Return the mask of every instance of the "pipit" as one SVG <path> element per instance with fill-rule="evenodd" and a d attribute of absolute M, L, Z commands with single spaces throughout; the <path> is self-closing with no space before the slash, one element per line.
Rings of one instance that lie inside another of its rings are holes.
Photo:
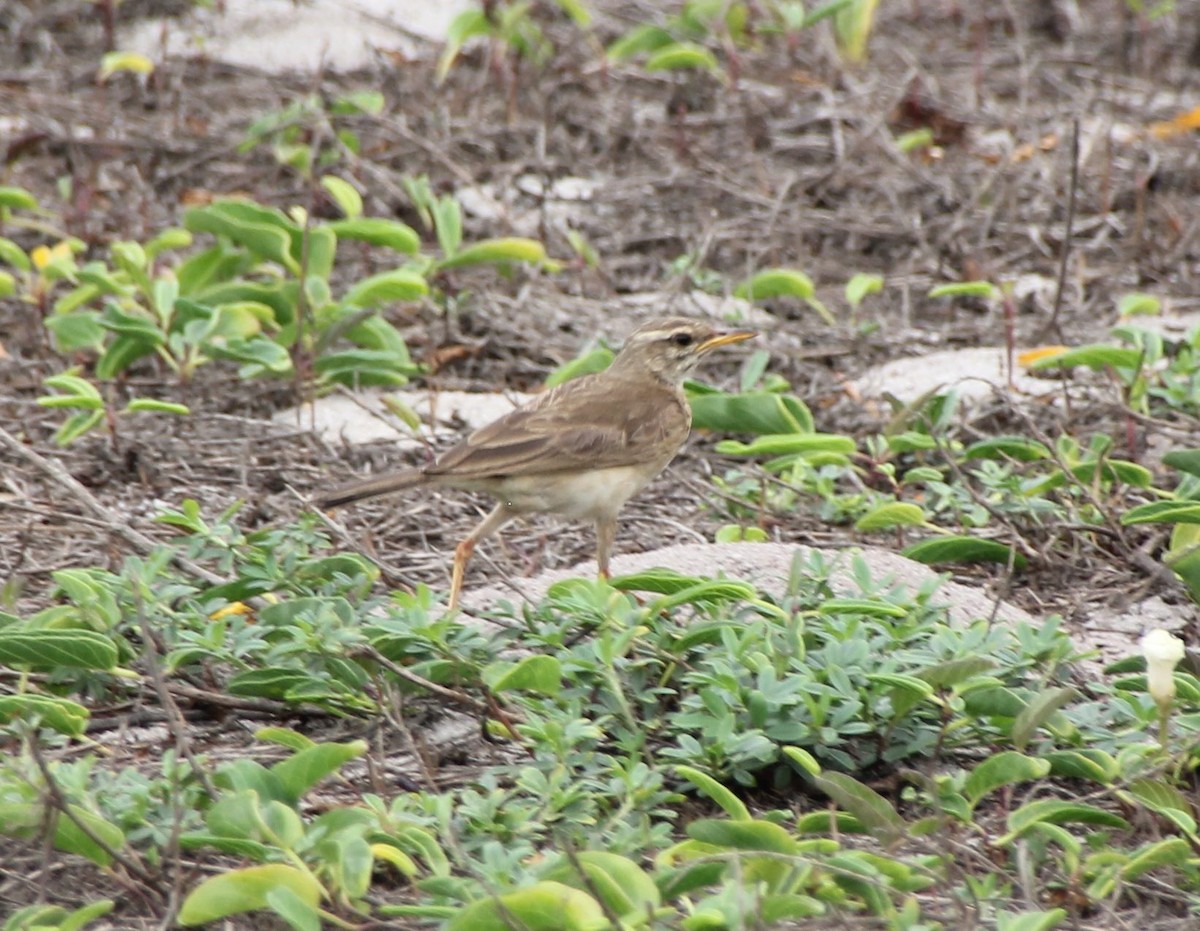
<path fill-rule="evenodd" d="M 467 564 L 477 544 L 516 516 L 539 512 L 595 522 L 598 572 L 607 578 L 620 507 L 668 465 L 689 434 L 692 416 L 680 383 L 711 350 L 751 338 L 756 333 L 746 330 L 721 331 L 704 322 L 675 317 L 650 321 L 634 331 L 608 369 L 561 384 L 476 431 L 428 465 L 352 482 L 316 498 L 317 506 L 325 508 L 425 485 L 488 493 L 498 503 L 455 549 L 449 603 L 451 611 L 458 605 Z"/>

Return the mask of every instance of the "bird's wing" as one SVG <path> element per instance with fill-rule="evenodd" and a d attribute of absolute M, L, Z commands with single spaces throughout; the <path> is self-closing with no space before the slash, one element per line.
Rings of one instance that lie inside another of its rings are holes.
<path fill-rule="evenodd" d="M 606 393 L 596 391 L 590 376 L 562 384 L 478 430 L 423 471 L 429 476 L 488 477 L 517 473 L 531 475 L 586 467 L 595 469 L 642 464 L 671 455 L 686 437 L 691 420 L 685 402 L 667 387 L 635 393 L 635 400 L 613 405 L 597 403 Z"/>

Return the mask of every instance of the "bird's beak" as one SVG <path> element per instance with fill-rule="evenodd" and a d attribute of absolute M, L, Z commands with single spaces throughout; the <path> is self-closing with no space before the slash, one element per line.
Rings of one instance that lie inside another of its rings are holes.
<path fill-rule="evenodd" d="M 700 344 L 698 348 L 703 353 L 720 347 L 737 343 L 753 338 L 757 335 L 756 331 L 750 330 L 734 330 L 725 332 L 720 332 L 712 336 Z"/>

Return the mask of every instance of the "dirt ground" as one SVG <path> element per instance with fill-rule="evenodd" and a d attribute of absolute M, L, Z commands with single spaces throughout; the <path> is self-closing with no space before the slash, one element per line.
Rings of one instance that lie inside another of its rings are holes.
<path fill-rule="evenodd" d="M 673 269 L 682 255 L 731 284 L 764 267 L 782 265 L 806 270 L 840 323 L 831 327 L 802 305 L 776 302 L 759 344 L 771 350 L 771 364 L 813 408 L 819 430 L 862 436 L 879 429 L 886 412 L 847 393 L 846 382 L 881 362 L 943 348 L 1003 344 L 1005 322 L 994 309 L 927 297 L 935 284 L 983 278 L 1017 283 L 1016 343 L 1020 346 L 1101 339 L 1116 320 L 1116 296 L 1136 289 L 1164 297 L 1174 313 L 1200 312 L 1200 150 L 1195 133 L 1159 139 L 1144 130 L 1195 106 L 1200 79 L 1200 0 L 1181 0 L 1161 19 L 1140 22 L 1121 0 L 1013 0 L 1003 3 L 883 1 L 866 65 L 843 66 L 824 28 L 803 33 L 794 49 L 773 38 L 737 51 L 735 82 L 601 65 L 589 38 L 555 17 L 542 24 L 559 51 L 545 67 L 521 66 L 514 77 L 485 47 L 469 49 L 438 90 L 431 56 L 411 61 L 381 53 L 376 67 L 357 74 L 263 75 L 199 59 L 162 64 L 150 80 L 94 81 L 105 33 L 83 3 L 9 0 L 0 9 L 0 184 L 25 186 L 57 215 L 54 225 L 102 252 L 115 239 L 145 239 L 178 222 L 186 205 L 238 192 L 282 208 L 298 203 L 334 215 L 298 174 L 279 165 L 266 145 L 239 152 L 248 125 L 304 95 L 378 89 L 387 98 L 383 116 L 347 120 L 362 141 L 362 160 L 338 167 L 365 190 L 366 212 L 421 226 L 400 184 L 402 176 L 426 173 L 438 192 L 466 192 L 466 238 L 533 234 L 569 261 L 568 227 L 581 234 L 600 256 L 597 269 L 571 265 L 562 274 L 460 275 L 461 297 L 449 313 L 429 303 L 392 311 L 417 360 L 442 363 L 422 385 L 479 390 L 529 389 L 601 334 L 616 342 L 649 312 L 698 313 L 697 281 Z M 97 434 L 59 451 L 51 440 L 62 413 L 36 406 L 44 377 L 63 370 L 32 307 L 0 299 L 0 426 L 40 455 L 58 461 L 115 520 L 156 538 L 167 533 L 147 518 L 190 497 L 214 512 L 241 498 L 247 528 L 287 521 L 316 489 L 396 459 L 386 444 L 354 450 L 321 442 L 299 425 L 264 422 L 298 400 L 292 383 L 240 382 L 233 368 L 212 363 L 184 387 L 147 365 L 114 390 L 183 401 L 191 417 L 128 419 L 115 446 Z M 132 546 L 72 490 L 8 448 L 0 448 L 0 578 L 20 612 L 44 605 L 51 571 L 70 566 L 117 566 Z M 358 508 L 344 516 L 351 533 L 410 582 L 446 586 L 450 551 L 476 519 L 483 502 L 452 494 L 408 510 L 392 502 Z M 706 538 L 727 519 L 720 498 L 705 501 L 705 476 L 730 467 L 698 436 L 666 475 L 630 505 L 616 544 L 623 552 Z M 1098 548 L 1077 560 L 1049 559 L 1023 579 L 1023 604 L 1084 620 L 1090 607 L 1149 591 L 1177 597 L 1169 581 Z M 471 566 L 474 580 L 573 564 L 591 555 L 591 531 L 539 521 L 515 525 Z M 1116 404 L 1099 402 L 1085 410 L 1034 412 L 1046 433 L 1106 431 L 1127 442 L 1116 454 L 1138 460 L 1159 428 L 1178 445 L 1195 445 L 1195 422 L 1127 428 Z M 855 535 L 800 511 L 771 517 L 773 539 L 840 546 Z M 603 41 L 655 15 L 656 4 L 603 0 L 595 31 Z M 983 403 L 962 428 L 967 438 L 1023 429 L 1005 402 Z M 852 319 L 841 288 L 856 271 L 885 275 L 887 288 Z M 935 129 L 935 154 L 902 153 L 895 136 L 921 125 Z M 341 285 L 379 270 L 381 257 L 350 252 L 338 268 Z M 560 179 L 586 179 L 588 197 L 557 203 L 536 194 Z M 1071 189 L 1073 124 L 1079 125 L 1078 181 L 1064 276 L 1060 279 Z M 732 388 L 737 357 L 707 367 L 705 379 Z M 128 0 L 119 15 L 134 19 L 161 5 Z M 46 237 L 7 227 L 0 232 L 29 248 Z"/>

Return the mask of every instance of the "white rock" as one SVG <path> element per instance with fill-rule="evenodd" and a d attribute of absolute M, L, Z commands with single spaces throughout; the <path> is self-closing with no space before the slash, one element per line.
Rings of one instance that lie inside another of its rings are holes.
<path fill-rule="evenodd" d="M 1003 347 L 978 347 L 937 351 L 916 357 L 897 359 L 869 370 L 852 383 L 862 396 L 877 397 L 887 392 L 907 404 L 930 392 L 954 387 L 964 398 L 977 399 L 988 397 L 995 389 L 1007 390 L 1006 351 Z M 1014 362 L 1012 391 L 1035 397 L 1052 395 L 1061 391 L 1060 383 L 1054 378 L 1035 378 Z"/>
<path fill-rule="evenodd" d="M 314 404 L 281 412 L 273 418 L 277 422 L 311 428 L 327 442 L 334 444 L 346 443 L 356 445 L 392 439 L 400 449 L 421 448 L 430 438 L 457 435 L 487 424 L 528 400 L 530 395 L 443 391 L 439 392 L 394 392 L 390 396 L 419 414 L 423 425 L 418 435 L 386 409 L 382 393 L 337 394 L 318 399 Z"/>
<path fill-rule="evenodd" d="M 289 0 L 225 0 L 223 13 L 195 6 L 186 16 L 144 19 L 120 36 L 119 47 L 144 54 L 153 59 L 201 54 L 226 63 L 273 73 L 292 71 L 310 72 L 320 67 L 336 70 L 352 70 L 373 65 L 375 49 L 398 50 L 413 57 L 443 42 L 453 18 L 471 6 L 470 0 L 310 0 L 300 3 Z"/>

